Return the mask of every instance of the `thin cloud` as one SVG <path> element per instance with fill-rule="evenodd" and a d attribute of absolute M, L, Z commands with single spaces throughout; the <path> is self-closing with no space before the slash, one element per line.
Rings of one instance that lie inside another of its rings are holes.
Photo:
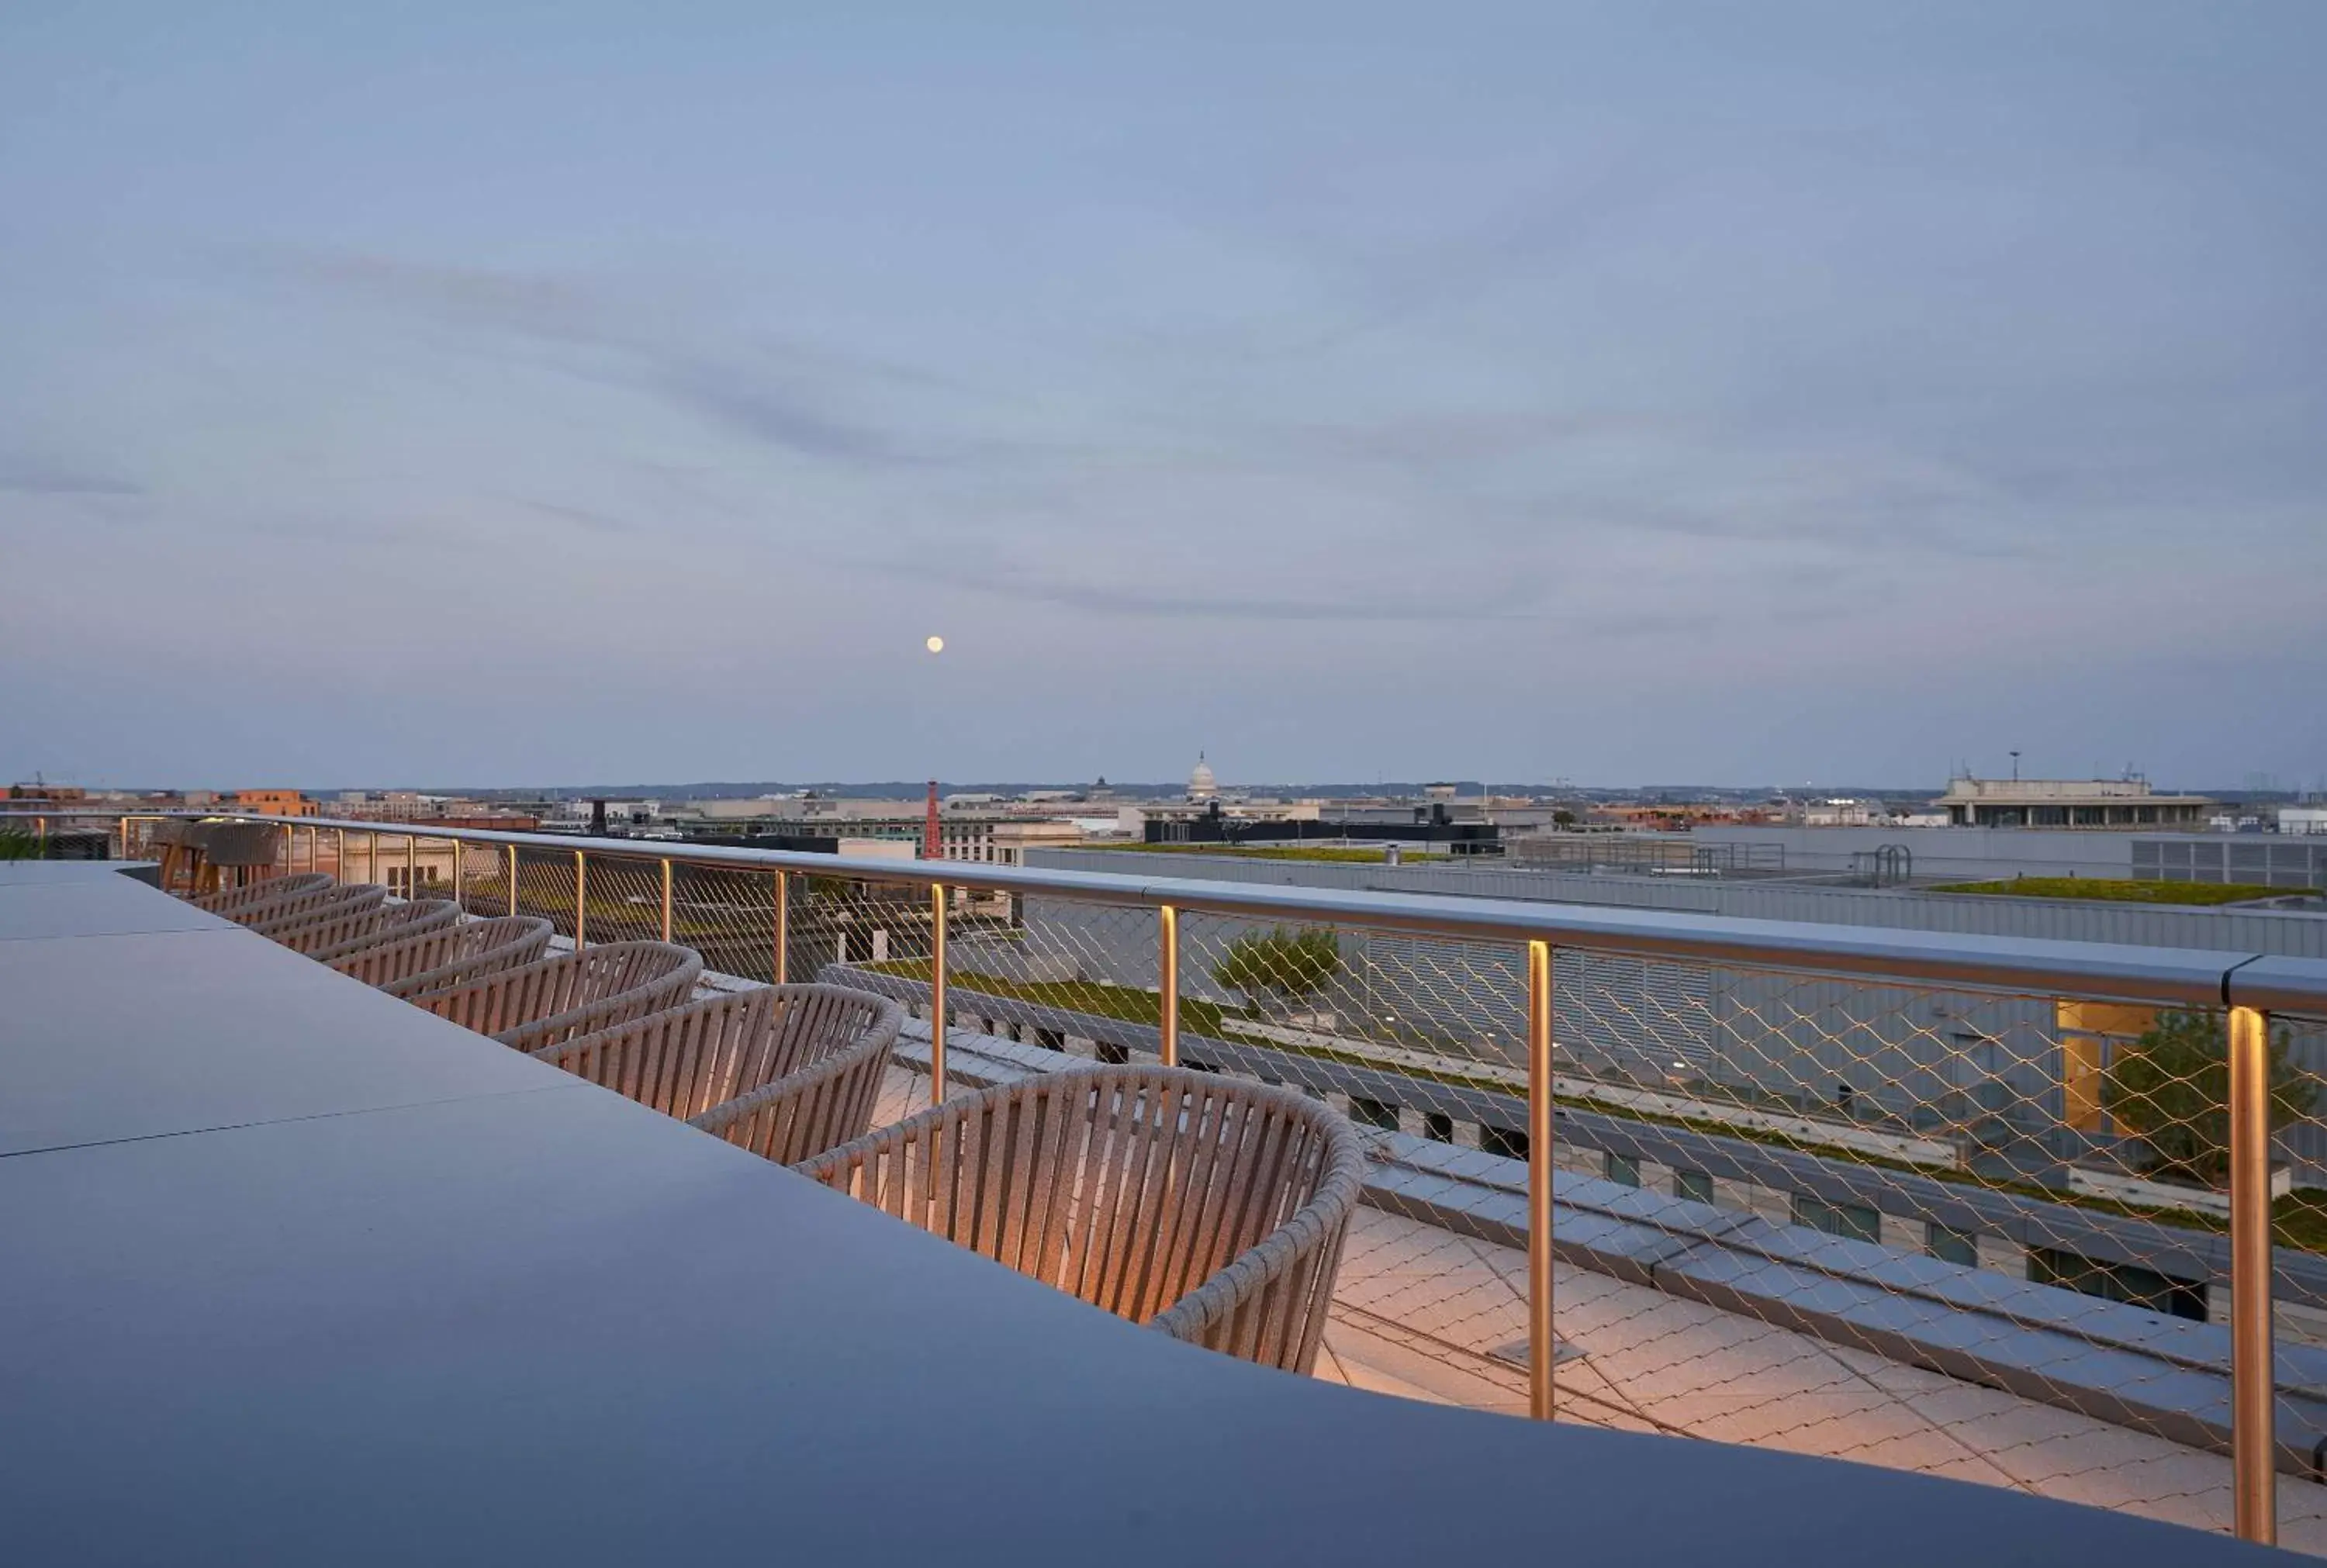
<path fill-rule="evenodd" d="M 706 348 L 682 322 L 664 319 L 547 275 L 421 264 L 374 256 L 297 252 L 273 262 L 286 275 L 488 336 L 506 337 L 562 352 L 548 362 L 568 376 L 656 397 L 730 434 L 799 456 L 868 469 L 921 466 L 939 457 L 939 444 L 904 425 L 867 417 L 860 410 L 881 387 L 946 386 L 942 379 L 881 360 L 758 339 L 740 348 Z"/>
<path fill-rule="evenodd" d="M 33 462 L 18 464 L 0 464 L 0 492 L 53 498 L 135 498 L 147 493 L 144 485 L 126 479 Z"/>
<path fill-rule="evenodd" d="M 1536 619 L 1530 594 L 1510 589 L 1471 597 L 1424 594 L 1328 599 L 1162 592 L 1112 584 L 1061 582 L 1031 574 L 1009 574 L 882 562 L 862 567 L 890 577 L 967 590 L 1023 602 L 1049 604 L 1089 612 L 1173 619 L 1329 621 L 1372 623 L 1509 621 Z"/>
<path fill-rule="evenodd" d="M 591 509 L 519 496 L 505 497 L 512 504 L 539 515 L 568 523 L 590 532 L 612 535 L 636 534 L 641 530 L 635 525 Z"/>

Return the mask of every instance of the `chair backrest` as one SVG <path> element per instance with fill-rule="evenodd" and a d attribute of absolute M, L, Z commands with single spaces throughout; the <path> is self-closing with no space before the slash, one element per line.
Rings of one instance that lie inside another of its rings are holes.
<path fill-rule="evenodd" d="M 311 929 L 323 929 L 372 913 L 384 902 L 388 890 L 376 884 L 342 884 L 263 907 L 240 923 L 257 932 L 289 946 L 296 946 L 295 937 Z"/>
<path fill-rule="evenodd" d="M 370 910 L 347 917 L 338 932 L 325 927 L 310 928 L 296 940 L 278 936 L 279 939 L 321 962 L 329 962 L 366 948 L 452 927 L 461 919 L 463 911 L 453 901 L 438 899 L 381 905 Z"/>
<path fill-rule="evenodd" d="M 537 917 L 500 917 L 453 925 L 379 945 L 369 946 L 330 961 L 332 967 L 394 994 L 411 998 L 435 988 L 456 986 L 480 975 L 527 965 L 539 958 L 554 934 L 550 921 Z"/>
<path fill-rule="evenodd" d="M 407 998 L 443 1016 L 510 1046 L 529 1051 L 681 1003 L 690 996 L 702 967 L 700 956 L 692 949 L 659 941 L 614 942 L 544 959 L 461 985 Z"/>
<path fill-rule="evenodd" d="M 676 1118 L 686 1119 L 735 1096 L 746 1062 L 762 1054 L 777 988 L 762 986 L 720 994 L 535 1050 L 532 1054 L 573 1074 Z"/>
<path fill-rule="evenodd" d="M 333 886 L 333 879 L 327 873 L 311 873 L 269 878 L 243 886 L 197 896 L 191 901 L 195 907 L 246 922 L 257 911 L 293 900 L 325 891 Z"/>
<path fill-rule="evenodd" d="M 176 891 L 176 884 L 182 875 L 191 882 L 198 881 L 203 846 L 216 824 L 182 817 L 163 817 L 149 822 L 143 852 L 160 860 L 160 884 L 164 891 Z"/>
<path fill-rule="evenodd" d="M 282 826 L 273 823 L 234 822 L 211 825 L 202 845 L 206 860 L 213 866 L 247 868 L 274 865 L 282 844 Z"/>
<path fill-rule="evenodd" d="M 1247 1359 L 1303 1372 L 1314 1366 L 1345 1232 L 1362 1182 L 1362 1143 L 1345 1118 L 1297 1093 L 1208 1073 L 1160 1068 L 1101 1068 L 1043 1075 L 962 1097 L 799 1164 L 799 1171 L 1122 1317 Z"/>
<path fill-rule="evenodd" d="M 713 997 L 537 1050 L 535 1056 L 786 1165 L 863 1134 L 904 1015 L 901 1003 L 834 985 L 755 986 Z"/>
<path fill-rule="evenodd" d="M 249 927 L 287 921 L 330 907 L 341 900 L 344 890 L 325 876 L 323 887 L 279 893 L 276 896 L 227 911 L 227 918 Z M 279 877 L 251 885 L 254 889 L 273 887 L 290 879 Z M 369 896 L 373 901 L 385 897 L 385 888 Z"/>
<path fill-rule="evenodd" d="M 771 1021 L 767 1058 L 756 1069 L 767 1081 L 689 1119 L 691 1124 L 774 1162 L 789 1165 L 864 1135 L 872 1117 L 882 1081 L 905 1016 L 902 1003 L 836 986 L 816 985 L 778 988 L 792 994 Z"/>

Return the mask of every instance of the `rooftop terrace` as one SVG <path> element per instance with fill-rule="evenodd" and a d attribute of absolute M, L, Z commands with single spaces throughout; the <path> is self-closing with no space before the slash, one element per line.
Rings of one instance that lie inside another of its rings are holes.
<path fill-rule="evenodd" d="M 1963 1201 L 2021 1203 L 2016 1257 L 1983 1235 L 1958 1265 L 1899 1224 L 1949 1182 L 1789 1131 L 1768 1100 L 1693 1101 L 1730 1121 L 1634 1114 L 1575 1025 L 1548 1162 L 1527 1161 L 1528 1062 L 1499 1046 L 1369 1032 L 1353 1015 L 1242 1013 L 1199 976 L 1259 919 L 1333 918 L 1471 946 L 1437 967 L 1491 997 L 1507 977 L 1481 956 L 1523 911 L 1423 910 L 1477 901 L 1324 897 L 1149 879 L 1145 908 L 1117 879 L 714 852 L 674 873 L 627 846 L 439 834 L 353 849 L 326 824 L 286 858 L 458 897 L 476 915 L 565 901 L 560 946 L 657 929 L 705 947 L 713 988 L 815 972 L 917 1000 L 873 1120 L 893 1123 L 931 1098 L 928 910 L 891 878 L 951 881 L 944 1078 L 956 1093 L 1036 1072 L 1149 1053 L 1295 1085 L 1372 1125 L 1372 1155 L 1315 1377 L 1296 1380 L 1163 1341 L 97 866 L 0 866 L 0 1224 L 33 1288 L 0 1297 L 15 1410 L 0 1488 L 32 1546 L 87 1560 L 395 1560 L 444 1549 L 610 1561 L 653 1550 L 879 1543 L 882 1557 L 973 1543 L 1035 1561 L 1086 1561 L 1092 1538 L 1134 1562 L 1216 1551 L 1228 1524 L 1272 1554 L 1725 1554 L 1812 1563 L 1867 1548 L 1911 1563 L 2114 1552 L 2182 1562 L 2232 1544 L 2148 1526 L 2135 1516 L 2227 1531 L 2238 1495 L 2229 1302 L 2201 1299 L 2199 1320 L 2025 1277 L 2042 1242 L 2140 1248 L 2152 1264 L 2229 1247 L 2217 1221 L 2035 1199 L 1981 1178 Z M 1079 1008 L 977 990 L 997 948 L 1053 975 L 1064 903 L 1093 930 L 1179 910 L 1186 1033 L 1125 1019 L 1095 976 Z M 2304 1472 L 2327 1370 L 2301 1339 L 2311 1265 L 2281 1246 L 2274 1530 L 2288 1546 L 2327 1550 L 2320 1487 Z M 1972 951 L 1999 982 L 2172 995 L 2189 956 Z M 1606 942 L 1763 963 L 1809 938 L 1733 920 L 1692 932 L 1635 919 Z M 1530 1237 L 1550 1242 L 1554 1377 L 1530 1378 Z M 1911 934 L 1844 961 L 1941 984 Z M 788 913 L 712 884 L 777 869 L 793 884 Z M 1876 1229 L 1862 1235 L 1827 1180 L 1884 1186 Z M 1768 1160 L 1799 1162 L 1814 1208 L 1778 1186 Z M 2266 975 L 2282 1005 L 2310 979 L 2284 959 Z M 420 876 L 425 848 L 464 843 L 442 878 Z M 759 971 L 736 959 L 755 919 Z"/>

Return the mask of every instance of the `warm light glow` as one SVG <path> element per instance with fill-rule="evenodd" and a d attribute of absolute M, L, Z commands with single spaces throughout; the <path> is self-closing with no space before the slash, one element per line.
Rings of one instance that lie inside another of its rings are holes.
<path fill-rule="evenodd" d="M 925 645 L 929 652 L 933 655 L 941 653 L 945 646 L 944 639 L 940 636 L 933 635 L 927 638 Z"/>

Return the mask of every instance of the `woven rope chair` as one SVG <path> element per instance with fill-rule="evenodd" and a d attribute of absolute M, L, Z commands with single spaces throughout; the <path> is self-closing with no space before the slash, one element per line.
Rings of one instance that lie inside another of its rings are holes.
<path fill-rule="evenodd" d="M 554 931 L 549 920 L 537 917 L 500 917 L 454 925 L 379 945 L 368 946 L 330 961 L 332 968 L 408 1000 L 434 990 L 453 988 L 481 976 L 534 963 L 546 951 Z"/>
<path fill-rule="evenodd" d="M 336 928 L 318 927 L 303 933 L 297 940 L 279 939 L 321 962 L 330 962 L 364 949 L 449 928 L 463 919 L 460 906 L 449 899 L 411 901 L 380 906 L 369 911 L 346 917 Z"/>
<path fill-rule="evenodd" d="M 246 924 L 256 919 L 288 911 L 272 907 L 328 892 L 335 883 L 328 873 L 314 873 L 273 877 L 236 888 L 201 894 L 190 901 L 196 907 Z"/>
<path fill-rule="evenodd" d="M 304 930 L 346 920 L 378 910 L 388 895 L 386 888 L 374 884 L 340 884 L 310 895 L 296 896 L 279 904 L 265 906 L 251 919 L 241 922 L 255 931 L 288 946 L 296 946 L 293 938 Z"/>
<path fill-rule="evenodd" d="M 1181 1069 L 1115 1067 L 1045 1074 L 965 1097 L 797 1165 L 800 1172 L 1132 1321 L 1245 1359 L 1304 1373 L 1313 1367 L 1344 1237 L 1362 1183 L 1363 1149 L 1355 1129 L 1341 1115 L 1292 1091 Z"/>
<path fill-rule="evenodd" d="M 407 997 L 432 1012 L 516 1049 L 531 1051 L 681 1004 L 690 997 L 702 968 L 701 957 L 691 948 L 654 941 L 630 941 L 607 944 L 543 959 L 458 986 Z"/>
<path fill-rule="evenodd" d="M 801 984 L 754 988 L 716 996 L 536 1050 L 533 1054 L 577 1076 L 721 1136 L 779 1163 L 790 1164 L 864 1134 L 904 1014 L 901 1003 L 834 985 Z"/>

